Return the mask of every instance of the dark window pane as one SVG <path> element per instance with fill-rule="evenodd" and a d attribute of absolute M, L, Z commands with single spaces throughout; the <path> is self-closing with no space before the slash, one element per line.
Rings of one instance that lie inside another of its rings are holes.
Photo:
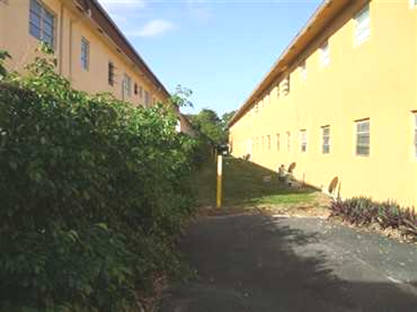
<path fill-rule="evenodd" d="M 41 22 L 40 16 L 32 12 L 30 14 L 30 23 L 35 25 L 39 28 L 40 28 Z"/>
<path fill-rule="evenodd" d="M 32 24 L 30 24 L 30 34 L 35 37 L 39 39 L 41 38 L 41 33 L 40 29 L 36 26 Z"/>
<path fill-rule="evenodd" d="M 51 47 L 53 47 L 53 37 L 51 37 L 47 35 L 44 34 L 42 40 L 42 41 L 46 43 Z"/>
<path fill-rule="evenodd" d="M 54 16 L 48 12 L 46 11 L 44 11 L 44 20 L 43 20 L 45 24 L 47 24 L 52 27 L 53 27 L 54 23 Z"/>
<path fill-rule="evenodd" d="M 31 0 L 30 6 L 30 10 L 36 12 L 39 16 L 41 13 L 42 8 L 37 0 Z"/>
<path fill-rule="evenodd" d="M 53 26 L 47 24 L 43 24 L 43 31 L 48 34 L 52 35 L 53 33 Z"/>

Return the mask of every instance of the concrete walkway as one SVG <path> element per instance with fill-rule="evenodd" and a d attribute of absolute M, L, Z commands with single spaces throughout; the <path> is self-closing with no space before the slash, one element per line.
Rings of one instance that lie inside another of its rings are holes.
<path fill-rule="evenodd" d="M 376 311 L 417 311 L 417 245 L 402 244 L 375 234 L 361 233 L 346 227 L 333 224 L 323 220 L 312 218 L 303 219 L 295 218 L 269 217 L 261 215 L 237 215 L 206 218 L 190 227 L 181 246 L 192 267 L 198 271 L 198 279 L 191 282 L 174 285 L 166 291 L 160 312 L 235 312 L 254 311 L 258 312 L 301 311 Z"/>

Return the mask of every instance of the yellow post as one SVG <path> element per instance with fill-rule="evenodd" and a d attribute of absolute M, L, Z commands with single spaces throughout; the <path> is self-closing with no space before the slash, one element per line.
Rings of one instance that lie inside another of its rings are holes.
<path fill-rule="evenodd" d="M 217 208 L 221 208 L 222 202 L 222 155 L 218 155 L 217 158 L 217 195 L 216 206 Z"/>

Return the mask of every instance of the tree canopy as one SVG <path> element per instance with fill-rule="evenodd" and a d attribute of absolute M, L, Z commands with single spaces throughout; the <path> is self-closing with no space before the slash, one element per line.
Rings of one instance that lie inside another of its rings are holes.
<path fill-rule="evenodd" d="M 214 110 L 210 109 L 203 109 L 196 115 L 190 116 L 190 119 L 193 124 L 200 132 L 206 136 L 216 145 L 227 144 L 228 140 L 228 123 L 232 117 L 235 113 L 235 111 L 224 113 L 220 118 Z"/>

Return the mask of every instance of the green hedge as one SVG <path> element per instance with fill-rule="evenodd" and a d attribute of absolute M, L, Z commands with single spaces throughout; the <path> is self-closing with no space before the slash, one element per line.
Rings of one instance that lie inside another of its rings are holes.
<path fill-rule="evenodd" d="M 136 301 L 135 290 L 144 288 L 150 276 L 157 272 L 177 273 L 180 267 L 180 261 L 173 245 L 173 238 L 179 233 L 183 220 L 190 214 L 193 200 L 188 187 L 196 143 L 186 136 L 175 132 L 176 116 L 168 104 L 149 109 L 135 108 L 108 95 L 91 96 L 72 89 L 68 81 L 56 74 L 53 61 L 46 59 L 37 59 L 35 63 L 29 66 L 25 78 L 16 74 L 0 75 L 0 311 L 123 311 Z"/>

